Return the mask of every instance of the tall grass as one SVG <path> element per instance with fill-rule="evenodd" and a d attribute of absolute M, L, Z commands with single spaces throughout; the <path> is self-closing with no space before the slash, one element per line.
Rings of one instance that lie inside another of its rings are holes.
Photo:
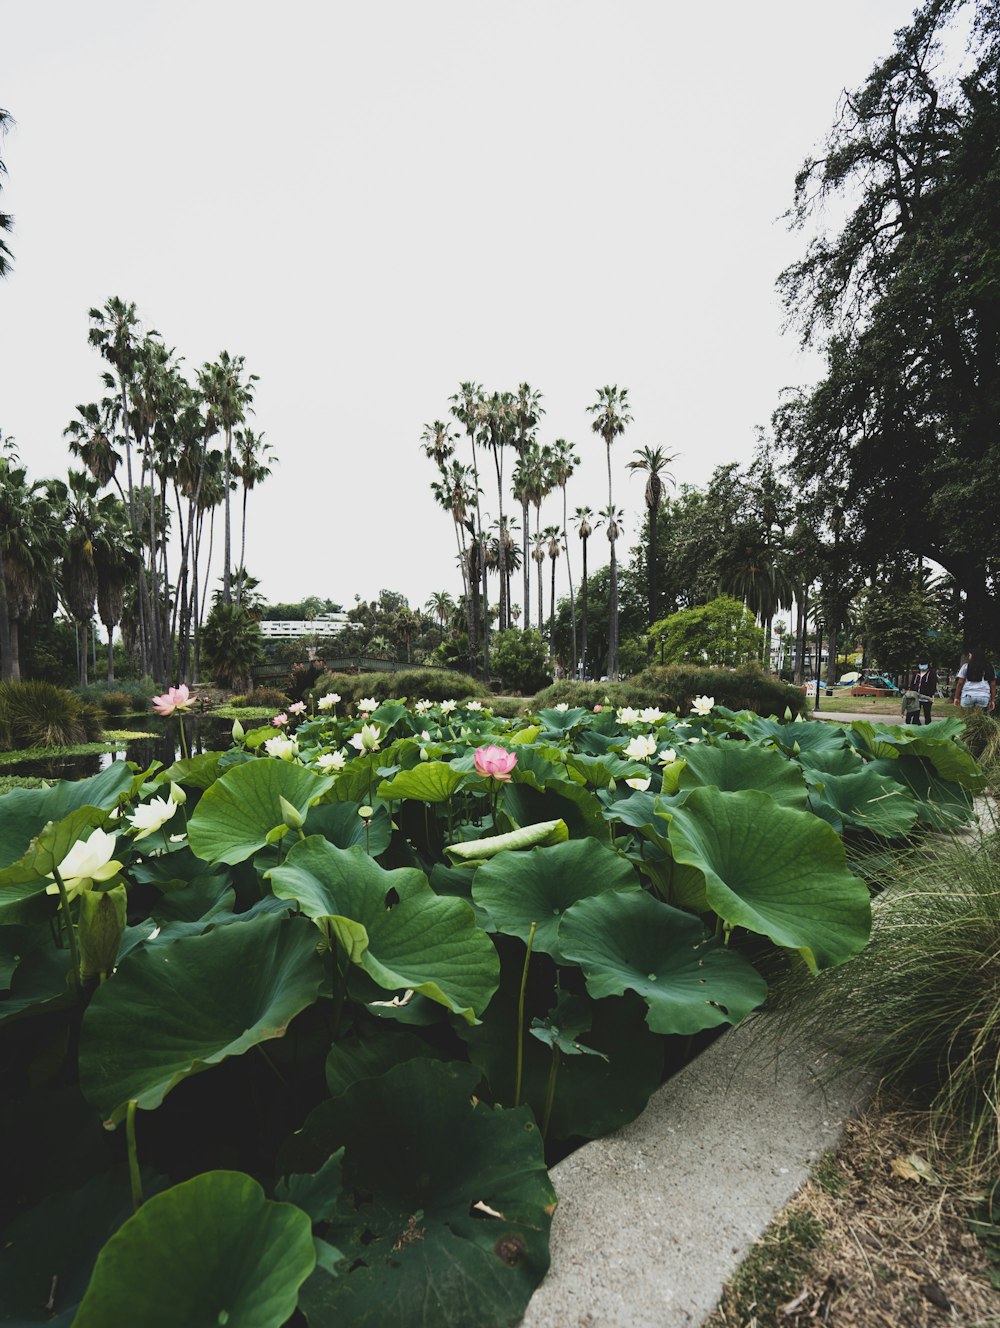
<path fill-rule="evenodd" d="M 845 1066 L 868 1066 L 887 1084 L 914 1089 L 927 1102 L 934 1139 L 981 1174 L 996 1174 L 1000 1166 L 1000 835 L 995 824 L 984 833 L 957 835 L 940 845 L 932 840 L 893 859 L 881 858 L 874 873 L 883 890 L 873 911 L 872 941 L 853 961 L 814 978 L 797 971 L 775 985 L 772 1005 L 776 1027 L 802 1030 L 843 1052 Z"/>
<path fill-rule="evenodd" d="M 100 739 L 102 735 L 102 713 L 98 708 L 85 702 L 68 690 L 45 682 L 0 683 L 0 750 L 43 747 L 62 747 Z"/>

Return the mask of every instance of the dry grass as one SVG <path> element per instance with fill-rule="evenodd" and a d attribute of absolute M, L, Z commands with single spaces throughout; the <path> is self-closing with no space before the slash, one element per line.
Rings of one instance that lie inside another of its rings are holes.
<path fill-rule="evenodd" d="M 933 1168 L 925 1161 L 931 1145 L 929 1117 L 882 1100 L 848 1126 L 840 1149 L 822 1160 L 813 1177 L 777 1219 L 740 1268 L 705 1328 L 804 1328 L 818 1324 L 838 1328 L 927 1328 L 947 1324 L 984 1328 L 1000 1326 L 1000 1292 L 991 1283 L 987 1251 L 966 1225 L 983 1193 L 970 1185 L 964 1167 L 951 1170 L 938 1152 Z"/>

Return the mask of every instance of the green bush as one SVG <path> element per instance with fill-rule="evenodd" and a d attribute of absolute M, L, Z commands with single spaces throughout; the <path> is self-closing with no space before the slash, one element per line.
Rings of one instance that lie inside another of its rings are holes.
<path fill-rule="evenodd" d="M 315 700 L 330 692 L 338 693 L 345 704 L 352 704 L 362 697 L 375 696 L 378 700 L 407 697 L 412 701 L 423 698 L 435 701 L 474 698 L 487 699 L 491 695 L 480 681 L 466 674 L 444 670 L 415 668 L 394 672 L 369 672 L 353 674 L 326 673 L 319 678 L 309 694 Z"/>
<path fill-rule="evenodd" d="M 753 615 L 743 603 L 728 595 L 723 595 L 708 603 L 675 613 L 653 624 L 648 631 L 649 640 L 669 663 L 733 667 L 743 666 L 760 659 L 764 645 L 764 634 Z"/>
<path fill-rule="evenodd" d="M 537 629 L 529 628 L 524 630 L 513 628 L 493 635 L 490 642 L 490 671 L 507 691 L 530 695 L 551 682 L 551 671 L 548 660 L 548 650 L 545 640 Z"/>
<path fill-rule="evenodd" d="M 70 746 L 87 741 L 99 741 L 103 734 L 102 711 L 84 702 L 71 691 L 46 682 L 0 683 L 0 748 L 13 751 L 21 748 Z"/>
<path fill-rule="evenodd" d="M 100 706 L 107 715 L 119 715 L 131 712 L 145 712 L 149 710 L 152 696 L 163 690 L 149 677 L 139 680 L 117 680 L 113 687 L 109 688 L 106 682 L 92 683 L 85 688 L 75 687 L 74 692 L 83 701 Z"/>
<path fill-rule="evenodd" d="M 592 709 L 595 704 L 637 707 L 656 706 L 665 711 L 688 714 L 695 696 L 706 695 L 732 710 L 751 710 L 759 714 L 783 716 L 787 707 L 795 713 L 807 714 L 809 704 L 800 689 L 788 686 L 767 675 L 757 665 L 735 670 L 679 665 L 656 665 L 622 682 L 591 683 L 563 680 L 544 690 L 534 700 L 534 709 L 550 707 L 563 702 Z"/>
<path fill-rule="evenodd" d="M 246 689 L 250 684 L 254 665 L 262 662 L 263 654 L 260 631 L 256 622 L 246 610 L 234 604 L 227 605 L 221 602 L 214 605 L 202 629 L 201 642 L 205 657 L 217 686 L 234 689 Z"/>
<path fill-rule="evenodd" d="M 243 695 L 237 695 L 232 697 L 229 704 L 234 707 L 268 707 L 283 710 L 289 704 L 289 698 L 284 692 L 274 688 L 258 687 Z"/>

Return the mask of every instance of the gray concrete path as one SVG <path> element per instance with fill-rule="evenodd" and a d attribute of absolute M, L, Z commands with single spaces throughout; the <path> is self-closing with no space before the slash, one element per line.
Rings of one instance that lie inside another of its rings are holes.
<path fill-rule="evenodd" d="M 691 1328 L 702 1323 L 715 1306 L 724 1284 L 774 1217 L 800 1187 L 819 1156 L 838 1142 L 845 1122 L 867 1095 L 856 1080 L 819 1081 L 828 1062 L 812 1048 L 787 1044 L 779 1050 L 768 1036 L 767 1017 L 758 1015 L 723 1037 L 658 1091 L 641 1117 L 621 1131 L 586 1145 L 552 1169 L 559 1205 L 552 1226 L 552 1267 L 527 1309 L 522 1328 Z"/>

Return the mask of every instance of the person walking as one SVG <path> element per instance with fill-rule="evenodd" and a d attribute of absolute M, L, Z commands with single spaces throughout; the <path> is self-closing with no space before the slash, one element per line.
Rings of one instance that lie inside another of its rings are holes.
<path fill-rule="evenodd" d="M 957 676 L 954 698 L 954 704 L 963 708 L 977 708 L 991 712 L 995 711 L 996 693 L 996 675 L 994 667 L 987 659 L 984 648 L 978 647 L 971 651 L 966 662 L 961 667 Z"/>
<path fill-rule="evenodd" d="M 915 718 L 907 721 L 919 724 L 921 712 L 924 724 L 931 724 L 931 707 L 938 688 L 938 677 L 936 671 L 926 663 L 920 663 L 910 683 L 910 690 L 916 691 L 919 702 L 919 709 Z"/>

